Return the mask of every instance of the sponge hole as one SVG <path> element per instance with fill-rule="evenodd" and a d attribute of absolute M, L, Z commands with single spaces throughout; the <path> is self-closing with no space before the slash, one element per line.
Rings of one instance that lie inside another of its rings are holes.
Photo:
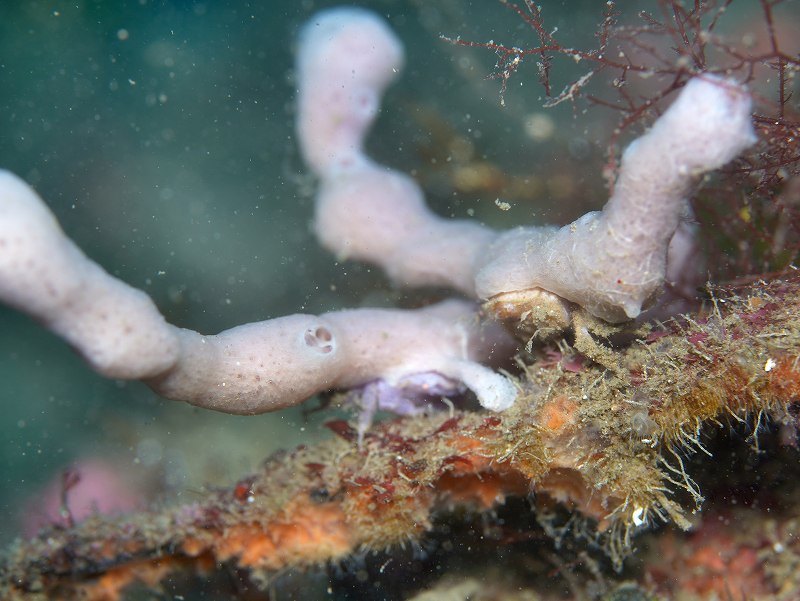
<path fill-rule="evenodd" d="M 314 329 L 310 329 L 305 332 L 304 340 L 308 347 L 317 349 L 322 354 L 327 354 L 333 352 L 335 349 L 335 344 L 333 334 L 326 328 L 321 326 Z"/>

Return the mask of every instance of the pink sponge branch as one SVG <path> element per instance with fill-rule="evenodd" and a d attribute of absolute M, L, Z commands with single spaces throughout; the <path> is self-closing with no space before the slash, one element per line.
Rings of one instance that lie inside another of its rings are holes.
<path fill-rule="evenodd" d="M 70 343 L 99 373 L 112 378 L 142 380 L 165 397 L 228 413 L 249 414 L 271 411 L 299 403 L 323 390 L 356 388 L 379 380 L 390 386 L 426 381 L 425 374 L 436 374 L 449 384 L 443 392 L 458 393 L 464 385 L 473 390 L 483 406 L 499 411 L 511 405 L 517 395 L 513 382 L 479 363 L 497 356 L 501 360 L 509 354 L 511 346 L 508 336 L 495 325 L 480 326 L 471 303 L 455 300 L 414 311 L 365 309 L 333 312 L 321 316 L 295 315 L 239 326 L 210 337 L 168 324 L 147 295 L 108 274 L 86 256 L 64 234 L 50 210 L 29 186 L 9 172 L 0 171 L 0 300 L 30 315 Z"/>
<path fill-rule="evenodd" d="M 543 288 L 582 306 L 598 317 L 615 323 L 636 317 L 662 292 L 668 261 L 668 245 L 675 234 L 681 217 L 687 210 L 688 195 L 698 176 L 724 165 L 755 141 L 750 113 L 751 97 L 741 86 L 719 77 L 707 75 L 690 80 L 674 102 L 647 133 L 629 145 L 623 154 L 620 173 L 612 196 L 602 211 L 589 213 L 562 229 L 521 228 L 500 236 L 487 254 L 488 259 L 476 275 L 478 295 L 485 298 L 504 292 L 535 287 Z"/>
<path fill-rule="evenodd" d="M 176 365 L 159 377 L 147 382 L 161 396 L 228 413 L 252 414 L 279 409 L 299 403 L 319 392 L 332 389 L 355 389 L 379 379 L 391 387 L 423 374 L 438 374 L 449 381 L 449 394 L 457 394 L 463 384 L 474 392 L 483 407 L 500 411 L 512 405 L 516 397 L 516 389 L 511 381 L 479 363 L 495 356 L 501 361 L 511 349 L 507 335 L 492 324 L 483 329 L 477 321 L 474 305 L 460 301 L 450 301 L 418 310 L 358 309 L 327 313 L 320 316 L 294 315 L 236 327 L 214 336 L 204 336 L 190 330 L 180 330 L 181 352 Z"/>
<path fill-rule="evenodd" d="M 306 161 L 318 173 L 330 173 L 364 159 L 363 148 L 364 136 L 379 112 L 381 96 L 384 90 L 402 68 L 404 61 L 404 51 L 401 43 L 380 18 L 363 10 L 352 8 L 339 8 L 318 14 L 310 19 L 301 32 L 298 42 L 297 67 L 300 87 L 309 92 L 301 94 L 298 99 L 298 111 L 302 116 L 297 123 L 299 144 L 304 148 Z"/>
<path fill-rule="evenodd" d="M 140 379 L 160 373 L 176 362 L 179 351 L 179 341 L 176 331 L 168 325 L 148 296 L 111 276 L 98 265 L 86 257 L 78 247 L 65 236 L 52 213 L 27 184 L 9 172 L 0 170 L 0 300 L 33 316 L 76 348 L 96 371 L 108 377 L 127 379 Z"/>
<path fill-rule="evenodd" d="M 750 96 L 744 88 L 729 80 L 711 76 L 694 77 L 649 132 L 627 147 L 614 193 L 603 211 L 588 214 L 564 228 L 526 227 L 499 234 L 480 224 L 440 218 L 427 208 L 420 188 L 408 177 L 375 163 L 363 153 L 363 139 L 376 115 L 378 100 L 403 63 L 400 42 L 378 17 L 359 9 L 336 9 L 320 13 L 305 28 L 298 64 L 299 101 L 298 126 L 302 153 L 320 179 L 314 228 L 321 243 L 342 258 L 364 260 L 381 266 L 396 283 L 409 286 L 428 285 L 448 286 L 483 300 L 513 292 L 542 289 L 583 307 L 596 316 L 615 323 L 635 317 L 658 297 L 666 277 L 668 246 L 687 207 L 687 196 L 699 176 L 728 162 L 756 140 L 750 118 Z"/>
<path fill-rule="evenodd" d="M 415 182 L 405 175 L 365 160 L 357 165 L 323 178 L 317 198 L 314 228 L 319 242 L 342 259 L 356 259 L 379 265 L 394 282 L 407 287 L 431 285 L 450 287 L 470 296 L 476 296 L 474 274 L 479 265 L 480 253 L 495 237 L 495 233 L 481 225 L 464 220 L 444 219 L 432 213 L 425 204 L 421 191 Z"/>
<path fill-rule="evenodd" d="M 363 151 L 364 138 L 377 113 L 383 91 L 399 72 L 403 63 L 403 45 L 381 19 L 369 12 L 354 8 L 338 8 L 318 13 L 303 29 L 297 62 L 298 94 L 297 130 L 300 147 L 307 164 L 320 178 L 314 228 L 320 242 L 339 257 L 366 261 L 381 266 L 393 280 L 405 286 L 444 285 L 474 296 L 474 273 L 480 252 L 495 236 L 493 231 L 479 224 L 441 218 L 429 210 L 419 187 L 411 178 L 372 161 Z"/>

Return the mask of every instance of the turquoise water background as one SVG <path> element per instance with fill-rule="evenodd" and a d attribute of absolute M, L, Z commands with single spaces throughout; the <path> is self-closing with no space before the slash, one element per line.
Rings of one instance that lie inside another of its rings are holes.
<path fill-rule="evenodd" d="M 74 241 L 109 272 L 150 294 L 170 322 L 206 333 L 293 312 L 319 312 L 349 306 L 397 304 L 406 293 L 392 290 L 380 274 L 361 265 L 339 264 L 316 244 L 309 231 L 314 191 L 294 144 L 293 42 L 298 28 L 314 11 L 335 3 L 283 1 L 257 2 L 5 2 L 0 5 L 0 164 L 34 185 Z M 228 484 L 253 469 L 273 450 L 318 437 L 321 414 L 307 422 L 297 409 L 253 418 L 226 416 L 159 399 L 142 384 L 108 381 L 92 373 L 66 345 L 23 316 L 0 305 L 0 524 L 0 543 L 20 533 L 20 514 L 35 510 L 40 488 L 79 458 L 100 456 L 112 460 L 124 474 L 155 473 L 157 494 L 190 497 L 205 484 Z M 438 39 L 439 33 L 489 39 L 511 28 L 527 36 L 517 19 L 492 2 L 377 2 L 356 3 L 385 14 L 407 46 L 409 68 L 389 93 L 387 105 L 369 145 L 381 160 L 410 171 L 426 164 L 417 148 L 430 144 L 430 135 L 414 116 L 423 109 L 475 141 L 497 161 L 520 171 L 535 169 L 537 148 L 520 146 L 517 120 L 524 109 L 521 97 L 507 110 L 500 110 L 496 82 L 484 80 L 494 62 L 491 53 L 476 53 L 476 63 L 461 50 Z M 439 209 L 463 217 L 480 199 L 454 204 L 446 185 L 435 198 Z M 530 209 L 520 205 L 506 215 L 492 209 L 500 221 L 527 220 Z"/>
<path fill-rule="evenodd" d="M 298 27 L 316 10 L 336 3 L 289 0 L 262 2 L 77 1 L 69 2 L 3 2 L 0 6 L 0 165 L 29 181 L 49 204 L 70 237 L 109 272 L 150 294 L 170 322 L 206 333 L 294 312 L 317 313 L 342 307 L 413 304 L 422 297 L 393 289 L 381 274 L 363 265 L 339 264 L 315 243 L 308 224 L 313 208 L 313 182 L 305 170 L 294 142 L 293 44 Z M 507 108 L 500 108 L 497 81 L 485 79 L 495 62 L 491 52 L 468 51 L 439 40 L 439 34 L 533 46 L 535 38 L 519 19 L 492 0 L 380 1 L 352 3 L 383 13 L 407 46 L 408 68 L 390 92 L 368 147 L 382 161 L 421 176 L 437 211 L 462 218 L 472 213 L 499 227 L 531 221 L 565 223 L 604 203 L 601 168 L 610 122 L 605 114 L 589 115 L 566 104 L 546 114 L 556 129 L 545 142 L 525 135 L 525 119 L 541 110 L 541 94 L 531 65 L 510 83 Z M 108 381 L 94 374 L 61 342 L 20 314 L 0 306 L 0 544 L 19 533 L 19 515 L 34 505 L 38 489 L 79 457 L 110 457 L 122 471 L 149 471 L 157 481 L 156 494 L 189 498 L 205 484 L 226 485 L 252 470 L 269 452 L 320 436 L 321 413 L 307 421 L 299 409 L 255 417 L 232 417 L 161 400 L 141 384 Z M 499 212 L 491 195 L 458 195 L 430 155 L 437 145 L 430 120 L 475 145 L 476 152 L 509 173 L 544 182 L 539 200 L 510 198 L 511 210 Z M 596 2 L 544 2 L 550 24 L 575 43 L 591 35 L 598 20 Z M 553 164 L 575 190 L 597 192 L 553 203 L 547 199 Z"/>

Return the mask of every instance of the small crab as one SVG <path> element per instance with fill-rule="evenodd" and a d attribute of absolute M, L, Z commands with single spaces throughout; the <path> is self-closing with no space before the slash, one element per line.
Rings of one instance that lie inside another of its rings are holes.
<path fill-rule="evenodd" d="M 501 293 L 491 297 L 483 303 L 482 310 L 489 318 L 499 321 L 519 339 L 526 341 L 525 351 L 531 353 L 535 342 L 546 342 L 571 330 L 574 335 L 574 346 L 577 351 L 593 361 L 607 368 L 614 370 L 618 369 L 616 357 L 607 347 L 596 340 L 593 334 L 606 338 L 616 333 L 636 331 L 639 327 L 638 322 L 627 322 L 620 324 L 611 324 L 593 315 L 578 305 L 540 288 L 531 288 Z"/>

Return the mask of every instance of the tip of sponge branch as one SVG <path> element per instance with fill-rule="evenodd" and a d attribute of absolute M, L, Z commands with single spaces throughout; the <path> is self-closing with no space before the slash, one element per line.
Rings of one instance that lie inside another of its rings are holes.
<path fill-rule="evenodd" d="M 503 411 L 511 407 L 517 399 L 518 394 L 517 387 L 511 379 L 475 362 L 463 361 L 456 366 L 457 375 L 454 376 L 471 390 L 476 396 L 481 406 L 492 411 Z"/>
<path fill-rule="evenodd" d="M 746 87 L 733 80 L 711 74 L 703 74 L 688 81 L 678 97 L 653 128 L 683 132 L 679 135 L 672 133 L 669 137 L 677 153 L 690 157 L 687 167 L 699 173 L 722 167 L 757 140 L 751 117 L 752 99 Z"/>
<path fill-rule="evenodd" d="M 371 51 L 385 56 L 387 62 L 402 62 L 403 51 L 402 44 L 383 19 L 373 12 L 356 7 L 336 7 L 318 12 L 304 25 L 300 32 L 299 41 L 301 60 L 303 56 L 325 54 L 329 52 L 324 46 L 335 41 L 340 34 L 345 34 L 342 39 L 342 43 L 356 45 L 363 43 L 367 46 L 361 50 L 367 54 Z M 329 67 L 336 65 L 334 61 L 326 61 Z"/>

